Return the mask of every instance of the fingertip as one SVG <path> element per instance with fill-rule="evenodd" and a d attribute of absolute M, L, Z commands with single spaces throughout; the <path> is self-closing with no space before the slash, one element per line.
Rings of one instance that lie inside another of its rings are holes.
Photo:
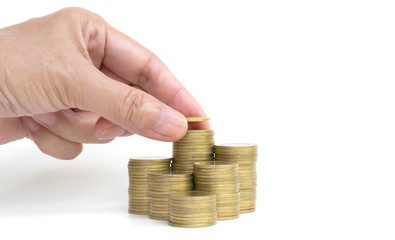
<path fill-rule="evenodd" d="M 152 130 L 155 134 L 159 136 L 159 140 L 166 141 L 175 141 L 181 139 L 185 135 L 188 128 L 188 124 L 186 118 L 180 113 L 166 106 L 163 106 L 160 114 L 160 118 Z"/>
<path fill-rule="evenodd" d="M 40 150 L 43 153 L 58 159 L 65 160 L 71 160 L 75 158 L 82 152 L 83 148 L 81 143 L 72 142 L 64 139 L 54 134 L 44 127 L 42 127 L 31 118 L 29 117 L 24 117 L 24 120 L 28 136 L 37 146 Z"/>
<path fill-rule="evenodd" d="M 83 144 L 75 144 L 75 146 L 69 151 L 64 153 L 58 157 L 54 156 L 55 157 L 61 160 L 73 160 L 81 154 L 83 150 Z"/>
<path fill-rule="evenodd" d="M 188 130 L 188 123 L 186 122 L 185 125 L 181 126 L 183 127 L 179 129 L 181 130 L 178 132 L 179 133 L 175 135 L 173 140 L 171 141 L 177 141 L 184 137 L 186 134 Z M 184 120 L 186 121 L 186 119 Z"/>
<path fill-rule="evenodd" d="M 64 149 L 55 149 L 53 146 L 39 143 L 40 142 L 35 141 L 36 144 L 42 153 L 53 157 L 60 160 L 72 160 L 76 158 L 76 157 L 80 155 L 83 149 L 83 145 L 79 143 L 71 143 L 65 144 Z"/>

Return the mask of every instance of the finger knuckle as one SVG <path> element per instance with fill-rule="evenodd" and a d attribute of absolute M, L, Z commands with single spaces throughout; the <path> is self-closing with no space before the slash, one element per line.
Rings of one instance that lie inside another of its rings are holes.
<path fill-rule="evenodd" d="M 141 130 L 145 130 L 152 129 L 158 120 L 161 106 L 153 97 L 146 93 L 136 89 L 132 89 L 127 95 L 124 101 L 124 106 L 126 106 L 125 123 L 130 126 L 130 130 L 136 129 Z M 133 126 L 129 125 L 133 123 Z"/>
<path fill-rule="evenodd" d="M 86 9 L 79 7 L 67 7 L 62 9 L 58 12 L 60 13 L 68 16 L 73 16 L 85 14 L 89 13 L 90 12 Z"/>
<path fill-rule="evenodd" d="M 72 24 L 76 24 L 77 26 L 81 24 L 81 22 L 88 23 L 95 23 L 98 25 L 103 25 L 105 22 L 103 18 L 99 15 L 86 9 L 79 7 L 70 7 L 60 10 L 58 13 L 59 18 L 57 19 L 63 22 L 71 23 L 72 26 L 75 26 Z M 66 20 L 68 21 L 63 21 Z"/>
<path fill-rule="evenodd" d="M 83 82 L 81 79 L 82 66 L 76 60 L 66 56 L 57 56 L 55 61 L 57 66 L 54 68 L 49 68 L 47 71 L 47 79 L 50 79 L 49 86 L 55 94 L 61 105 L 68 108 L 73 107 L 78 107 L 78 105 L 81 101 L 81 96 L 82 96 L 79 92 L 83 87 Z"/>
<path fill-rule="evenodd" d="M 140 78 L 139 85 L 142 86 L 146 85 L 146 84 L 154 79 L 157 79 L 159 75 L 162 71 L 163 67 L 164 67 L 161 61 L 155 54 L 151 53 L 150 57 L 147 60 L 140 74 L 143 76 L 144 76 L 144 78 Z"/>
<path fill-rule="evenodd" d="M 103 18 L 99 15 L 84 8 L 78 7 L 66 7 L 68 8 L 64 8 L 58 12 L 68 18 L 72 18 L 76 17 L 80 18 L 82 17 L 86 17 L 90 18 L 103 20 Z"/>
<path fill-rule="evenodd" d="M 136 89 L 129 89 L 127 92 L 125 97 L 124 97 L 122 106 L 126 106 L 125 122 L 134 122 L 138 124 L 142 121 L 142 116 L 144 100 L 146 94 Z"/>

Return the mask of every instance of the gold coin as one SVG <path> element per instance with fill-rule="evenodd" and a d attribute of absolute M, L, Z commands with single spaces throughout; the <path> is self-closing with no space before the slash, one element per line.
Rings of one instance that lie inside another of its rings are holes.
<path fill-rule="evenodd" d="M 205 146 L 199 145 L 194 144 L 196 145 L 183 147 L 174 146 L 173 149 L 173 153 L 178 152 L 200 152 L 207 153 L 207 152 L 212 154 L 213 152 L 214 154 L 214 149 L 209 145 Z"/>
<path fill-rule="evenodd" d="M 256 207 L 254 206 L 255 207 L 247 208 L 240 209 L 240 212 L 241 214 L 246 213 L 250 213 L 255 211 Z"/>
<path fill-rule="evenodd" d="M 197 130 L 192 129 L 188 130 L 186 134 L 214 134 L 214 130 L 210 129 L 206 129 L 200 130 L 201 129 Z"/>
<path fill-rule="evenodd" d="M 226 143 L 222 144 L 217 144 L 216 147 L 223 148 L 232 148 L 230 149 L 239 148 L 257 148 L 257 145 L 252 143 Z"/>
<path fill-rule="evenodd" d="M 136 157 L 130 158 L 130 160 L 137 161 L 146 161 L 151 162 L 149 161 L 154 161 L 159 160 L 157 161 L 164 160 L 168 160 L 172 159 L 170 157 L 158 156 L 145 156 L 141 157 Z"/>
<path fill-rule="evenodd" d="M 212 161 L 214 162 L 202 164 L 198 163 L 197 162 L 195 167 L 198 169 L 216 169 L 214 170 L 225 169 L 227 170 L 232 169 L 230 170 L 239 168 L 237 163 L 224 163 L 218 162 Z"/>
<path fill-rule="evenodd" d="M 150 212 L 147 210 L 133 209 L 129 209 L 129 211 L 127 211 L 131 214 L 142 215 L 146 215 Z"/>
<path fill-rule="evenodd" d="M 209 121 L 210 119 L 209 117 L 205 117 L 193 116 L 186 116 L 187 121 L 190 122 L 198 122 L 205 121 Z"/>
<path fill-rule="evenodd" d="M 257 155 L 255 154 L 249 154 L 251 155 L 243 154 L 229 154 L 229 155 L 221 153 L 217 151 L 215 151 L 216 157 L 217 159 L 230 160 L 253 161 L 257 161 Z"/>
<path fill-rule="evenodd" d="M 184 201 L 187 202 L 193 200 L 205 201 L 208 200 L 210 201 L 214 200 L 215 202 L 215 194 L 209 192 L 201 191 L 186 191 L 184 192 L 179 192 L 173 193 L 171 194 L 169 199 L 176 200 Z"/>
<path fill-rule="evenodd" d="M 158 214 L 149 212 L 149 218 L 156 220 L 168 220 L 169 216 L 169 215 L 162 214 Z"/>
<path fill-rule="evenodd" d="M 181 221 L 183 220 L 196 219 L 201 219 L 216 218 L 217 214 L 215 210 L 213 211 L 202 212 L 192 213 L 184 214 L 186 213 L 180 213 L 173 210 L 175 209 L 172 209 L 171 213 L 171 217 L 173 220 L 177 219 Z"/>
<path fill-rule="evenodd" d="M 169 217 L 170 220 L 174 222 L 187 223 L 194 221 L 193 222 L 205 221 L 212 220 L 216 220 L 217 216 L 217 212 L 215 211 L 206 212 L 202 213 L 187 213 L 175 214 L 173 210 L 173 213 L 171 210 Z"/>
<path fill-rule="evenodd" d="M 195 158 L 211 158 L 213 162 L 214 160 L 214 156 L 213 152 L 208 151 L 206 152 L 196 152 L 193 150 L 189 151 L 177 152 L 173 152 L 174 158 L 173 162 L 178 160 L 180 158 L 191 158 L 191 156 Z"/>
<path fill-rule="evenodd" d="M 209 222 L 211 221 L 200 223 L 192 223 L 184 224 L 176 223 L 169 221 L 168 220 L 168 225 L 176 227 L 190 228 L 194 228 L 207 227 L 212 226 L 216 224 L 216 221 L 212 220 L 214 221 Z"/>
<path fill-rule="evenodd" d="M 217 220 L 221 221 L 224 220 L 233 220 L 239 218 L 239 211 L 236 211 L 238 212 L 233 215 L 218 215 Z"/>
<path fill-rule="evenodd" d="M 209 184 L 205 185 L 199 183 L 195 183 L 195 188 L 196 190 L 205 191 L 216 193 L 227 193 L 236 192 L 240 190 L 238 183 L 237 185 L 219 185 L 217 186 Z"/>
<path fill-rule="evenodd" d="M 247 213 L 255 211 L 256 201 L 256 190 L 254 187 L 253 189 L 243 190 L 240 191 L 240 213 Z"/>

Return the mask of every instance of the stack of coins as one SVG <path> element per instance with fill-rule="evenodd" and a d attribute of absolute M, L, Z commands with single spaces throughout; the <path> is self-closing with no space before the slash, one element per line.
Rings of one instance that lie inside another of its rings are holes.
<path fill-rule="evenodd" d="M 256 203 L 256 197 L 257 175 L 256 171 L 257 153 L 257 144 L 237 143 L 234 144 L 221 144 L 215 145 L 215 158 L 216 162 L 231 162 L 240 164 L 239 165 L 240 197 L 240 213 L 246 213 L 255 211 Z"/>
<path fill-rule="evenodd" d="M 216 204 L 216 198 L 215 194 L 207 192 L 197 191 L 188 191 L 184 192 L 177 192 L 169 194 L 169 219 L 168 224 L 172 226 L 181 227 L 202 227 L 211 226 L 215 224 L 217 219 Z"/>
<path fill-rule="evenodd" d="M 173 143 L 173 157 L 172 170 L 181 172 L 186 172 L 190 173 L 193 172 L 193 162 L 205 162 L 213 160 L 214 148 L 214 130 L 188 130 L 186 134 L 182 139 L 178 141 Z M 206 121 L 210 118 L 186 118 L 190 122 Z"/>
<path fill-rule="evenodd" d="M 148 183 L 148 173 L 157 172 L 168 172 L 170 168 L 170 164 L 171 158 L 163 157 L 141 157 L 137 158 L 130 158 L 128 165 L 129 177 L 129 213 L 145 215 L 149 214 L 149 206 Z"/>
<path fill-rule="evenodd" d="M 169 214 L 168 203 L 169 193 L 180 191 L 188 191 L 193 190 L 193 175 L 190 173 L 180 173 L 169 172 L 165 173 L 148 173 L 149 205 L 149 217 L 153 219 L 160 220 L 169 220 Z"/>
<path fill-rule="evenodd" d="M 217 214 L 217 220 L 227 220 L 239 218 L 240 199 L 238 171 L 238 163 L 230 163 L 212 162 L 210 163 L 194 163 L 194 170 L 193 168 L 195 189 L 205 191 L 211 192 L 216 194 Z"/>

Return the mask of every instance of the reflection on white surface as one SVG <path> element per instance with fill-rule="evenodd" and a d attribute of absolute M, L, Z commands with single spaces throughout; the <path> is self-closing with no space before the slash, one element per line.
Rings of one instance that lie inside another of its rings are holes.
<path fill-rule="evenodd" d="M 85 154 L 76 160 L 70 161 L 63 161 L 44 156 L 36 150 L 36 154 L 31 151 L 27 151 L 27 155 L 18 153 L 9 155 L 18 156 L 18 159 L 2 159 L 0 162 L 0 167 L 3 171 L 0 175 L 0 216 L 24 214 L 22 215 L 82 213 L 92 211 L 125 211 L 127 208 L 127 187 L 128 181 L 125 166 L 126 161 L 110 161 L 102 158 L 103 154 L 98 154 L 91 157 L 96 159 L 84 159 Z M 41 155 L 40 159 L 31 156 L 33 155 Z M 117 168 L 123 168 L 124 172 Z"/>

